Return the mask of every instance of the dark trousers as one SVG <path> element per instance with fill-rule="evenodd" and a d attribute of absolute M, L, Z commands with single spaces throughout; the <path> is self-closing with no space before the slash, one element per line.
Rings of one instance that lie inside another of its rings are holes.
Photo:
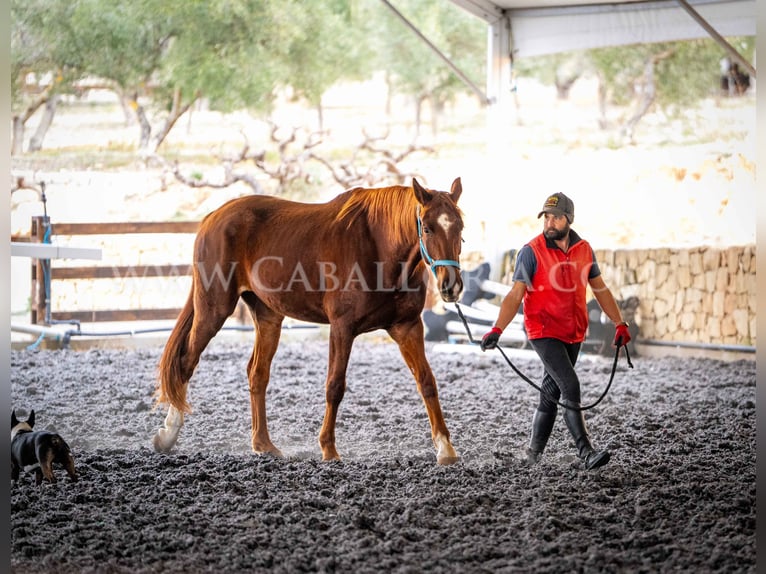
<path fill-rule="evenodd" d="M 580 383 L 574 367 L 581 347 L 581 343 L 567 344 L 560 340 L 552 338 L 542 338 L 528 341 L 543 362 L 545 371 L 541 387 L 542 391 L 538 408 L 542 412 L 555 413 L 557 409 L 556 402 L 559 398 L 579 404 L 581 399 Z"/>

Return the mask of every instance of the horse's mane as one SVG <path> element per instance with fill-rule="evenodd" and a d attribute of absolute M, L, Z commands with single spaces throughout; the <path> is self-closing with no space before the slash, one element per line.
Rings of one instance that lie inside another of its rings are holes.
<path fill-rule="evenodd" d="M 348 192 L 348 198 L 336 216 L 335 221 L 350 226 L 357 217 L 361 216 L 365 217 L 369 225 L 379 227 L 386 234 L 390 242 L 394 244 L 410 240 L 415 226 L 415 207 L 417 202 L 411 188 L 403 186 L 391 186 L 379 188 L 354 188 Z"/>

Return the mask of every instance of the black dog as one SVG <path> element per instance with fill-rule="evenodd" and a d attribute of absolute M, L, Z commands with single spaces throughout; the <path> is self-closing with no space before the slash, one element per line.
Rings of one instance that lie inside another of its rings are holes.
<path fill-rule="evenodd" d="M 11 428 L 11 477 L 13 481 L 17 480 L 21 469 L 26 471 L 34 469 L 36 473 L 36 485 L 41 484 L 44 476 L 50 483 L 55 483 L 56 479 L 52 471 L 52 463 L 56 462 L 63 465 L 72 481 L 77 481 L 73 459 L 69 446 L 59 434 L 48 431 L 33 431 L 35 416 L 34 410 L 30 411 L 27 421 L 19 421 L 16 416 L 15 409 L 12 413 Z"/>

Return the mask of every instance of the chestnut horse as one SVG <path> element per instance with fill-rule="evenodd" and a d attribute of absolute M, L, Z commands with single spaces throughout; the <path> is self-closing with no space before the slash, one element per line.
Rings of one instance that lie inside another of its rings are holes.
<path fill-rule="evenodd" d="M 462 215 L 457 205 L 463 187 L 458 177 L 447 192 L 428 190 L 413 179 L 412 185 L 350 190 L 323 204 L 300 203 L 267 196 L 249 196 L 231 200 L 203 219 L 195 241 L 192 289 L 165 347 L 159 366 L 157 403 L 170 405 L 163 425 L 152 441 L 156 450 L 165 453 L 174 446 L 189 406 L 186 399 L 187 387 L 204 349 L 231 315 L 240 297 L 248 306 L 255 324 L 255 346 L 247 368 L 252 416 L 252 449 L 257 453 L 282 454 L 271 441 L 267 427 L 265 399 L 272 359 L 278 347 L 284 316 L 315 323 L 330 323 L 329 363 L 326 381 L 326 407 L 319 438 L 323 460 L 340 460 L 335 443 L 335 426 L 338 409 L 346 388 L 346 372 L 353 341 L 360 334 L 384 328 L 394 340 L 413 375 L 426 409 L 439 465 L 458 461 L 440 406 L 435 379 L 425 354 L 422 315 L 430 271 L 435 275 L 441 297 L 449 303 L 457 300 L 463 288 L 458 262 L 461 249 Z"/>

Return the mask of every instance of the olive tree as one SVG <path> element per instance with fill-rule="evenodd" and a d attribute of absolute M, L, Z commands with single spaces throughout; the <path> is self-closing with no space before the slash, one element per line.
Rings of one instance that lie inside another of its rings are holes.
<path fill-rule="evenodd" d="M 606 112 L 609 105 L 621 106 L 630 110 L 623 122 L 616 128 L 630 140 L 636 126 L 653 107 L 659 107 L 669 114 L 695 105 L 701 100 L 717 93 L 720 88 L 720 61 L 727 53 L 710 38 L 693 40 L 612 47 L 523 59 L 516 61 L 516 70 L 519 75 L 534 77 L 546 84 L 556 83 L 559 94 L 565 93 L 559 87 L 560 70 L 564 67 L 577 71 L 574 79 L 585 73 L 595 74 L 599 81 L 599 101 L 602 129 L 610 128 Z M 751 60 L 754 54 L 754 38 L 743 37 L 730 39 L 743 56 Z"/>
<path fill-rule="evenodd" d="M 449 67 L 389 9 L 380 3 L 366 7 L 369 11 L 365 19 L 368 23 L 367 39 L 374 47 L 376 68 L 385 72 L 389 86 L 389 95 L 397 93 L 409 96 L 413 99 L 415 113 L 416 135 L 420 133 L 423 104 L 427 102 L 431 105 L 432 129 L 436 132 L 438 119 L 445 106 L 460 94 L 471 91 Z M 409 20 L 447 57 L 466 75 L 479 84 L 483 83 L 486 61 L 486 24 L 451 3 L 438 0 L 404 0 L 396 3 L 396 7 Z"/>

